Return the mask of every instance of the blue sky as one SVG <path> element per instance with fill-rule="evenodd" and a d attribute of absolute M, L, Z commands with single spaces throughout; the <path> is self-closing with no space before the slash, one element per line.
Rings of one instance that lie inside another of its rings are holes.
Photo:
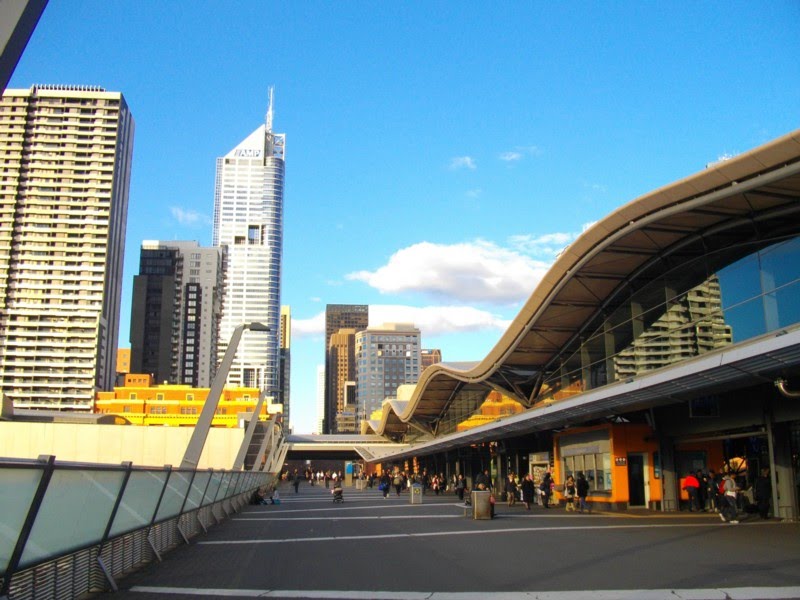
<path fill-rule="evenodd" d="M 50 0 L 8 87 L 26 88 L 34 84 L 98 85 L 124 94 L 137 123 L 128 221 L 120 344 L 128 346 L 131 290 L 142 239 L 195 240 L 210 246 L 215 158 L 224 155 L 264 121 L 269 86 L 275 86 L 275 130 L 287 136 L 282 303 L 293 307 L 292 419 L 295 432 L 313 431 L 315 415 L 316 366 L 324 361 L 324 311 L 326 302 L 370 304 L 372 323 L 413 320 L 422 331 L 424 347 L 441 347 L 445 361 L 479 360 L 490 350 L 559 252 L 587 226 L 634 198 L 696 172 L 721 157 L 743 152 L 800 127 L 800 2 L 407 2 L 403 3 L 132 0 Z"/>

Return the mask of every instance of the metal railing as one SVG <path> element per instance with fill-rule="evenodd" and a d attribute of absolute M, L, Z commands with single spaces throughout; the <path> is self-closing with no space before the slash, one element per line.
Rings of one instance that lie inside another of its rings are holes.
<path fill-rule="evenodd" d="M 0 459 L 0 599 L 73 598 L 92 592 L 117 590 L 115 579 L 153 560 L 161 560 L 161 553 L 189 540 L 247 504 L 257 488 L 274 482 L 274 474 L 265 472 L 133 467 L 131 463 L 111 465 L 59 462 L 52 456 L 43 456 L 36 460 Z"/>

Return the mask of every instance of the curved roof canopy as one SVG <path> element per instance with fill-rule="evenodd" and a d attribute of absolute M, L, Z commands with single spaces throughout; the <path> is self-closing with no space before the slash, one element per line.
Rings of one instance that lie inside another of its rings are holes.
<path fill-rule="evenodd" d="M 583 334 L 599 315 L 609 313 L 637 291 L 661 275 L 691 260 L 719 253 L 721 263 L 709 265 L 718 269 L 766 244 L 764 240 L 795 236 L 800 232 L 800 129 L 753 150 L 709 167 L 703 171 L 634 200 L 593 225 L 562 252 L 497 344 L 482 361 L 472 366 L 439 364 L 426 368 L 408 402 L 385 402 L 381 421 L 369 423 L 377 433 L 399 440 L 414 430 L 430 437 L 454 430 L 452 424 L 474 414 L 490 391 L 498 390 L 530 408 L 539 399 L 545 375 L 559 359 L 565 348 Z M 698 274 L 697 286 L 709 274 Z M 741 248 L 738 256 L 731 248 Z"/>

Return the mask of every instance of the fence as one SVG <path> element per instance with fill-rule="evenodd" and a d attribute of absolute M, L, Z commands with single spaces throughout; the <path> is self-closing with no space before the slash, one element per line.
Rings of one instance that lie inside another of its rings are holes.
<path fill-rule="evenodd" d="M 0 460 L 0 599 L 75 598 L 88 593 L 117 589 L 115 579 L 153 560 L 161 560 L 161 553 L 183 543 L 239 510 L 259 487 L 271 484 L 275 477 L 269 473 L 257 472 L 134 467 L 130 462 L 119 466 L 76 463 L 57 463 L 54 456 L 44 456 L 36 460 Z"/>

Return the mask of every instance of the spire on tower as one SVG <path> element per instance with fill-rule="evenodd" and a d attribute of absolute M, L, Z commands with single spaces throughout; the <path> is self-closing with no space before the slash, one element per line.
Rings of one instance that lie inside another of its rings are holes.
<path fill-rule="evenodd" d="M 269 99 L 268 110 L 266 116 L 266 130 L 269 134 L 272 132 L 273 120 L 273 106 L 274 86 L 269 86 Z"/>

